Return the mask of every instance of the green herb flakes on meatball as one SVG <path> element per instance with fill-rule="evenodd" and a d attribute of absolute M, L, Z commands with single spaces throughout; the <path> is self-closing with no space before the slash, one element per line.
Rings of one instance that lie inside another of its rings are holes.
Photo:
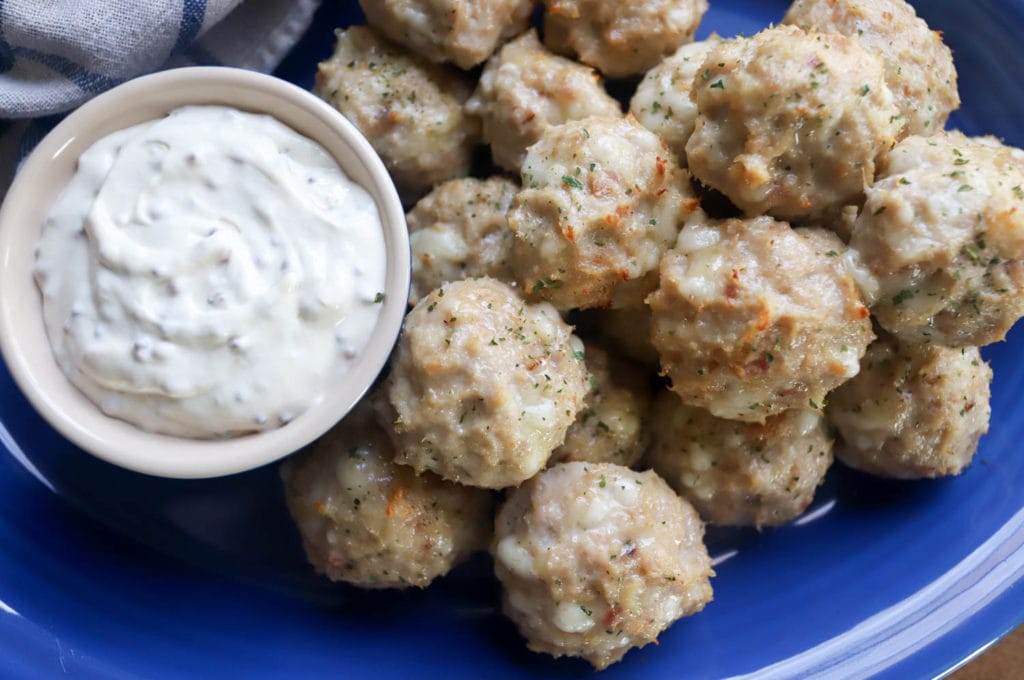
<path fill-rule="evenodd" d="M 513 491 L 498 513 L 492 549 L 496 573 L 504 588 L 503 609 L 519 629 L 531 650 L 558 656 L 579 656 L 600 670 L 621 659 L 629 649 L 655 642 L 658 635 L 677 619 L 698 612 L 712 599 L 711 562 L 703 542 L 703 525 L 695 510 L 652 471 L 638 473 L 618 465 L 575 462 L 553 466 Z"/>
<path fill-rule="evenodd" d="M 545 7 L 544 24 L 545 44 L 555 52 L 577 57 L 581 62 L 595 67 L 608 77 L 621 78 L 642 74 L 684 44 L 691 42 L 708 8 L 708 0 L 544 0 Z"/>
<path fill-rule="evenodd" d="M 841 435 L 836 447 L 836 457 L 845 464 L 875 475 L 901 479 L 931 478 L 958 474 L 966 468 L 975 454 L 980 438 L 988 431 L 990 412 L 989 398 L 992 372 L 976 347 L 951 348 L 901 343 L 886 335 L 871 345 L 863 360 L 860 375 L 830 394 L 827 417 Z"/>
<path fill-rule="evenodd" d="M 407 215 L 412 261 L 412 277 L 410 300 L 413 304 L 426 294 L 446 283 L 474 277 L 488 276 L 508 283 L 515 282 L 510 260 L 513 237 L 505 216 L 519 187 L 514 181 L 501 177 L 485 179 L 463 178 L 441 184 L 419 202 Z"/>
<path fill-rule="evenodd" d="M 307 451 L 295 455 L 280 466 L 287 504 L 299 530 L 308 560 L 320 574 L 364 588 L 384 588 L 425 587 L 477 550 L 486 547 L 492 528 L 492 503 L 489 492 L 449 483 L 430 473 L 419 474 L 393 461 L 394 449 L 385 431 L 375 423 L 366 402 Z"/>
<path fill-rule="evenodd" d="M 467 111 L 481 118 L 484 141 L 490 144 L 493 162 L 509 171 L 519 172 L 529 146 L 535 143 L 548 128 L 568 121 L 592 116 L 616 118 L 623 117 L 619 103 L 607 94 L 598 75 L 590 68 L 550 52 L 541 45 L 535 31 L 531 30 L 504 46 L 486 65 L 476 90 L 467 103 Z"/>
<path fill-rule="evenodd" d="M 576 421 L 568 430 L 565 441 L 552 455 L 549 464 L 571 461 L 606 462 L 629 466 L 637 464 L 646 450 L 649 440 L 648 423 L 649 394 L 648 375 L 642 368 L 616 356 L 600 345 L 588 341 L 585 350 L 585 363 L 590 376 L 592 388 Z"/>
<path fill-rule="evenodd" d="M 536 0 L 358 0 L 369 24 L 391 39 L 433 62 L 451 62 L 463 69 L 469 69 L 486 60 L 503 41 L 525 30 Z"/>
<path fill-rule="evenodd" d="M 582 408 L 589 389 L 582 343 L 549 303 L 527 304 L 510 286 L 486 277 L 447 284 L 425 296 L 407 316 L 385 388 L 395 415 L 393 434 L 399 463 L 413 466 L 418 472 L 432 471 L 451 481 L 494 489 L 515 486 L 535 475 L 562 441 Z"/>
<path fill-rule="evenodd" d="M 762 423 L 787 409 L 821 410 L 826 394 L 859 371 L 859 360 L 874 336 L 868 312 L 840 253 L 845 247 L 833 233 L 818 229 L 796 229 L 767 217 L 753 219 L 689 224 L 681 233 L 677 244 L 662 260 L 660 288 L 647 299 L 653 315 L 653 343 L 659 352 L 663 371 L 685 403 L 707 409 L 720 418 Z"/>
<path fill-rule="evenodd" d="M 472 150 L 479 137 L 479 121 L 463 112 L 463 106 L 471 92 L 471 85 L 465 75 L 450 67 L 425 63 L 383 39 L 364 25 L 337 31 L 337 43 L 333 55 L 319 65 L 314 92 L 333 106 L 359 129 L 383 160 L 405 202 L 411 203 L 442 181 L 469 175 Z"/>
<path fill-rule="evenodd" d="M 805 222 L 820 221 L 849 203 L 858 202 L 874 178 L 876 164 L 894 144 L 901 129 L 899 113 L 885 79 L 882 61 L 855 40 L 838 34 L 807 33 L 793 26 L 778 26 L 750 37 L 724 41 L 712 47 L 695 79 L 694 94 L 698 110 L 696 127 L 686 147 L 689 170 L 704 184 L 723 193 L 748 217 L 767 214 L 777 218 Z"/>
<path fill-rule="evenodd" d="M 529 150 L 522 171 L 522 190 L 516 195 L 507 220 L 516 237 L 513 248 L 513 266 L 527 295 L 550 302 L 560 309 L 607 307 L 640 307 L 644 296 L 655 287 L 659 259 L 675 240 L 679 227 L 699 206 L 689 187 L 689 174 L 678 166 L 674 155 L 655 134 L 628 117 L 624 119 L 588 118 L 549 128 Z"/>
<path fill-rule="evenodd" d="M 993 138 L 970 138 L 956 131 L 928 137 L 908 137 L 893 150 L 877 182 L 867 191 L 867 201 L 854 225 L 850 245 L 870 274 L 861 281 L 878 322 L 904 342 L 962 346 L 983 346 L 1000 340 L 1024 312 L 1024 151 L 1003 145 Z"/>
<path fill-rule="evenodd" d="M 684 405 L 674 393 L 664 392 L 656 402 L 653 419 L 654 429 L 650 461 L 655 471 L 695 507 L 704 519 L 711 524 L 754 527 L 780 526 L 796 518 L 807 509 L 832 462 L 833 443 L 823 418 L 812 411 L 790 410 L 769 418 L 762 424 L 723 420 L 702 409 Z"/>
<path fill-rule="evenodd" d="M 951 51 L 944 43 L 939 32 L 931 30 L 910 4 L 902 0 L 795 0 L 783 22 L 823 33 L 838 33 L 855 38 L 871 52 L 881 57 L 885 70 L 885 79 L 894 96 L 901 117 L 900 122 L 906 134 L 927 135 L 938 133 L 943 129 L 950 114 L 959 107 L 960 101 L 957 86 L 957 76 Z"/>

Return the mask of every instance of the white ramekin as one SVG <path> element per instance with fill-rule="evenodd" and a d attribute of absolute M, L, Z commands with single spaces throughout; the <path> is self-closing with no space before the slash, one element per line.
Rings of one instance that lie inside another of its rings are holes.
<path fill-rule="evenodd" d="M 54 428 L 79 447 L 113 464 L 152 475 L 182 478 L 214 477 L 244 471 L 275 461 L 311 442 L 342 418 L 364 395 L 384 367 L 399 332 L 406 306 L 410 274 L 408 235 L 401 203 L 386 169 L 365 138 L 339 113 L 311 93 L 274 77 L 237 69 L 200 67 L 173 70 L 135 79 L 95 98 L 71 114 L 48 135 L 23 164 L 0 209 L 0 350 L 14 379 L 31 403 Z M 151 433 L 106 415 L 69 382 L 54 360 L 43 320 L 41 297 L 33 278 L 34 250 L 49 209 L 74 173 L 79 155 L 99 139 L 119 129 L 160 117 L 178 107 L 195 104 L 218 104 L 273 116 L 328 149 L 351 179 L 365 188 L 377 202 L 383 225 L 387 253 L 386 294 L 380 317 L 367 345 L 350 371 L 336 376 L 322 400 L 284 427 L 246 436 L 216 440 L 186 439 Z"/>

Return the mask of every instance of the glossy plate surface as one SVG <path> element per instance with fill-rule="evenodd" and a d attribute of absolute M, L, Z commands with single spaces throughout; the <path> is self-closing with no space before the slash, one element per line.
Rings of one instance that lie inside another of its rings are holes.
<path fill-rule="evenodd" d="M 424 592 L 365 593 L 323 582 L 310 574 L 285 512 L 275 468 L 222 479 L 190 482 L 154 479 L 114 468 L 77 450 L 46 426 L 0 369 L 0 531 L 0 676 L 50 677 L 63 671 L 82 677 L 276 677 L 314 674 L 347 677 L 413 677 L 443 670 L 445 677 L 594 677 L 586 664 L 532 655 L 497 610 L 499 593 L 482 556 Z M 1024 328 L 1017 328 L 1007 342 L 984 351 L 995 371 L 992 432 L 984 438 L 974 465 L 958 479 L 915 483 L 880 482 L 836 466 L 807 517 L 777 531 L 711 531 L 708 544 L 718 561 L 714 601 L 706 611 L 671 628 L 656 645 L 632 653 L 600 677 L 725 677 L 759 672 L 759 677 L 837 676 L 936 677 L 962 662 L 1022 620 L 1024 609 L 1024 421 Z M 1017 37 L 1024 28 L 1024 2 L 923 0 L 914 4 L 956 51 L 964 108 L 953 122 L 970 134 L 993 133 L 1024 146 L 1024 98 L 1018 84 L 1024 61 Z M 358 17 L 352 3 L 330 0 L 279 74 L 304 86 L 310 85 L 316 62 L 330 53 L 332 28 Z M 763 0 L 714 0 L 701 32 L 752 33 L 781 17 L 788 2 Z"/>

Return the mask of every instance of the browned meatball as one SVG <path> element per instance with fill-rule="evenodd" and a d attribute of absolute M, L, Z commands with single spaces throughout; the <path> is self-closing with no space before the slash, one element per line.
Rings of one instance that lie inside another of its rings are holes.
<path fill-rule="evenodd" d="M 381 38 L 366 26 L 356 26 L 338 32 L 334 55 L 319 65 L 314 92 L 335 107 L 363 133 L 385 163 L 406 203 L 410 203 L 440 182 L 469 174 L 472 150 L 479 137 L 479 121 L 464 114 L 463 105 L 470 95 L 471 86 L 465 75 L 452 68 L 425 63 Z"/>
<path fill-rule="evenodd" d="M 313 446 L 311 450 L 289 458 L 281 467 L 287 504 L 301 534 L 307 557 L 316 570 L 331 579 L 367 588 L 424 587 L 478 549 L 485 548 L 491 533 L 491 499 L 488 492 L 446 482 L 430 473 L 419 475 L 393 461 L 394 449 L 385 431 L 375 423 L 367 401 Z"/>
<path fill-rule="evenodd" d="M 984 345 L 1001 340 L 1024 311 L 1024 151 L 1005 146 L 993 138 L 970 138 L 955 132 L 926 137 L 909 137 L 893 149 L 878 181 L 868 190 L 867 201 L 855 224 L 850 244 L 870 274 L 861 281 L 880 324 L 906 342 L 930 342 L 953 346 Z"/>
<path fill-rule="evenodd" d="M 395 413 L 393 437 L 399 462 L 421 471 L 429 470 L 455 482 L 490 488 L 514 486 L 537 474 L 560 444 L 581 409 L 590 386 L 586 376 L 582 344 L 550 304 L 527 304 L 513 288 L 492 279 L 482 278 L 449 283 L 425 296 L 407 316 L 386 384 L 387 395 Z"/>
<path fill-rule="evenodd" d="M 513 248 L 513 266 L 526 293 L 554 304 L 559 309 L 606 307 L 640 307 L 645 294 L 654 287 L 659 259 L 676 238 L 681 221 L 698 208 L 688 183 L 688 174 L 678 166 L 674 156 L 656 135 L 629 117 L 624 119 L 588 118 L 549 128 L 529 150 L 522 172 L 523 188 L 517 195 L 507 218 L 516 238 Z"/>
<path fill-rule="evenodd" d="M 581 61 L 597 68 L 607 76 L 617 78 L 642 74 L 680 46 L 691 41 L 708 7 L 707 0 L 555 0 L 543 0 L 546 7 L 544 22 L 545 43 L 554 51 L 576 57 Z"/>
<path fill-rule="evenodd" d="M 770 418 L 762 424 L 723 420 L 702 409 L 685 405 L 672 392 L 665 392 L 657 400 L 652 419 L 654 423 L 653 442 L 649 458 L 654 470 L 695 507 L 704 519 L 713 524 L 763 527 L 782 525 L 799 516 L 810 504 L 832 461 L 832 441 L 822 416 L 809 411 L 791 410 Z"/>
<path fill-rule="evenodd" d="M 418 202 L 407 218 L 412 259 L 412 274 L 410 301 L 414 303 L 431 291 L 446 283 L 468 278 L 486 276 L 510 283 L 515 281 L 510 262 L 513 237 L 505 216 L 519 187 L 514 181 L 501 177 L 486 179 L 462 178 L 444 183 Z"/>
<path fill-rule="evenodd" d="M 592 388 L 576 421 L 568 430 L 564 443 L 554 451 L 548 465 L 570 461 L 607 462 L 627 466 L 635 466 L 645 452 L 649 439 L 647 428 L 649 401 L 647 375 L 641 368 L 612 354 L 602 346 L 590 342 L 585 345 L 585 364 L 590 376 Z"/>
<path fill-rule="evenodd" d="M 928 478 L 959 474 L 970 462 L 976 451 L 979 440 L 988 430 L 990 413 L 989 401 L 992 372 L 975 347 L 949 348 L 932 345 L 907 345 L 885 336 L 874 343 L 865 355 L 859 375 L 830 394 L 827 416 L 840 434 L 835 456 L 848 465 L 876 475 L 903 479 Z"/>
<path fill-rule="evenodd" d="M 844 246 L 834 234 L 823 230 L 795 229 L 764 216 L 751 220 L 729 220 L 719 223 L 692 224 L 683 229 L 676 246 L 666 254 L 661 265 L 660 288 L 647 299 L 653 315 L 653 341 L 660 354 L 663 371 L 672 380 L 672 388 L 689 405 L 705 408 L 720 418 L 759 422 L 788 409 L 819 410 L 828 392 L 857 373 L 860 358 L 873 337 L 869 316 L 840 253 Z"/>
<path fill-rule="evenodd" d="M 749 216 L 768 214 L 781 219 L 809 222 L 819 221 L 848 203 L 857 202 L 873 178 L 877 161 L 891 148 L 901 128 L 893 96 L 886 83 L 882 61 L 855 40 L 841 35 L 807 33 L 796 27 L 780 25 L 749 38 L 725 41 L 713 46 L 695 80 L 694 94 L 698 109 L 695 131 L 686 145 L 689 170 L 706 185 L 720 191 Z"/>
<path fill-rule="evenodd" d="M 536 0 L 358 0 L 369 24 L 396 42 L 434 62 L 451 62 L 464 69 L 469 69 L 487 59 L 502 41 L 525 30 Z"/>
<path fill-rule="evenodd" d="M 630 103 L 630 111 L 640 123 L 657 134 L 678 157 L 681 165 L 686 166 L 686 145 L 694 130 L 698 111 L 693 95 L 696 77 L 702 69 L 707 54 L 720 39 L 713 37 L 705 41 L 686 44 L 648 71 L 638 87 Z"/>
<path fill-rule="evenodd" d="M 712 597 L 710 560 L 703 542 L 703 526 L 696 512 L 653 472 L 638 473 L 618 465 L 575 462 L 553 466 L 514 490 L 498 513 L 492 549 L 496 573 L 504 588 L 503 611 L 515 622 L 532 650 L 558 656 L 581 656 L 600 670 L 617 661 L 631 648 L 647 645 L 675 620 L 702 610 Z"/>
<path fill-rule="evenodd" d="M 590 68 L 549 52 L 539 41 L 535 31 L 531 30 L 506 45 L 487 63 L 475 92 L 467 103 L 467 111 L 481 118 L 484 140 L 490 145 L 494 162 L 510 171 L 519 172 L 529 146 L 535 143 L 548 128 L 569 121 L 593 116 L 617 118 L 623 116 L 618 102 L 607 94 L 597 74 Z"/>
<path fill-rule="evenodd" d="M 824 33 L 835 32 L 856 38 L 873 53 L 881 56 L 885 67 L 885 78 L 895 97 L 905 134 L 928 135 L 940 132 L 945 125 L 950 113 L 958 108 L 960 103 L 957 87 L 957 76 L 951 51 L 943 42 L 940 32 L 931 30 L 910 4 L 902 0 L 796 0 L 785 16 L 784 22 Z"/>

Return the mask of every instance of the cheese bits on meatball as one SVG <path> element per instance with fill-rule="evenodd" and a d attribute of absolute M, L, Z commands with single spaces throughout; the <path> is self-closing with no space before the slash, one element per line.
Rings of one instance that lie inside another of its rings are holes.
<path fill-rule="evenodd" d="M 592 387 L 582 410 L 566 435 L 565 441 L 552 455 L 549 464 L 568 461 L 607 462 L 627 466 L 636 465 L 645 452 L 649 440 L 647 422 L 649 402 L 647 373 L 641 368 L 612 354 L 600 345 L 588 342 L 585 349 L 585 361 Z"/>
<path fill-rule="evenodd" d="M 513 248 L 513 264 L 525 293 L 562 309 L 604 307 L 640 307 L 644 296 L 656 285 L 656 272 L 661 255 L 673 244 L 682 222 L 699 207 L 691 192 L 686 171 L 679 167 L 673 155 L 658 137 L 629 117 L 623 119 L 589 118 L 550 128 L 529 150 L 522 172 L 522 189 L 515 198 L 507 220 L 516 237 Z"/>
<path fill-rule="evenodd" d="M 421 471 L 432 471 L 452 481 L 475 486 L 501 488 L 520 484 L 543 468 L 553 450 L 560 445 L 582 407 L 589 388 L 582 344 L 550 304 L 528 304 L 508 285 L 484 278 L 447 284 L 424 297 L 408 315 L 396 349 L 386 390 L 395 415 L 393 434 L 399 462 Z"/>
<path fill-rule="evenodd" d="M 642 125 L 659 135 L 668 146 L 677 156 L 681 165 L 686 166 L 686 145 L 694 130 L 698 111 L 693 95 L 694 81 L 701 70 L 708 52 L 721 40 L 715 38 L 705 41 L 692 43 L 683 46 L 646 73 L 630 103 L 630 111 Z"/>
<path fill-rule="evenodd" d="M 412 279 L 409 299 L 413 303 L 442 284 L 468 278 L 486 276 L 506 282 L 515 282 L 511 266 L 512 233 L 507 224 L 506 215 L 518 187 L 517 183 L 502 177 L 493 177 L 486 180 L 463 178 L 444 183 L 418 202 L 407 215 L 412 262 Z"/>
<path fill-rule="evenodd" d="M 473 89 L 465 75 L 452 68 L 425 63 L 383 39 L 364 25 L 337 31 L 337 43 L 332 57 L 319 65 L 314 92 L 336 108 L 360 130 L 384 161 L 406 203 L 410 203 L 440 182 L 469 174 L 472 150 L 479 137 L 479 121 L 463 113 L 463 105 Z"/>
<path fill-rule="evenodd" d="M 950 114 L 958 108 L 960 103 L 957 87 L 957 75 L 950 49 L 944 44 L 940 33 L 931 30 L 923 19 L 918 17 L 913 7 L 903 0 L 796 0 L 783 19 L 785 23 L 824 33 L 839 33 L 855 38 L 870 51 L 883 59 L 885 79 L 894 96 L 901 115 L 900 122 L 906 134 L 927 135 L 941 132 Z"/>
<path fill-rule="evenodd" d="M 691 42 L 708 6 L 707 0 L 543 0 L 546 7 L 544 18 L 545 43 L 554 51 L 578 58 L 581 62 L 595 67 L 608 77 L 619 78 L 642 74 L 683 44 Z"/>
<path fill-rule="evenodd" d="M 723 420 L 702 409 L 685 405 L 674 393 L 664 392 L 657 401 L 652 420 L 654 424 L 652 449 L 649 456 L 652 466 L 672 487 L 693 504 L 704 519 L 712 524 L 742 526 L 780 526 L 799 516 L 807 509 L 832 462 L 832 441 L 822 416 L 809 411 L 791 410 L 769 418 L 762 424 Z"/>
<path fill-rule="evenodd" d="M 703 525 L 695 510 L 653 472 L 638 473 L 617 465 L 574 462 L 554 466 L 513 491 L 498 513 L 492 549 L 496 573 L 504 588 L 503 609 L 518 627 L 532 650 L 558 656 L 580 656 L 600 670 L 621 659 L 629 649 L 653 642 L 674 620 L 700 611 L 712 599 L 710 559 L 703 543 Z"/>
<path fill-rule="evenodd" d="M 841 256 L 844 245 L 833 233 L 822 230 L 797 229 L 763 216 L 752 220 L 730 220 L 687 225 L 661 263 L 660 288 L 647 299 L 653 315 L 652 341 L 659 352 L 663 371 L 685 403 L 707 409 L 720 418 L 762 423 L 787 409 L 819 410 L 828 392 L 858 372 L 860 359 L 873 337 L 869 313 Z"/>
<path fill-rule="evenodd" d="M 830 394 L 827 416 L 840 435 L 835 456 L 847 465 L 879 476 L 903 479 L 930 478 L 960 474 L 973 458 L 980 438 L 988 431 L 990 412 L 989 398 L 992 373 L 976 347 L 950 348 L 928 345 L 907 345 L 885 335 L 871 346 L 863 360 L 860 375 Z"/>
<path fill-rule="evenodd" d="M 617 118 L 623 116 L 618 102 L 607 94 L 599 78 L 592 69 L 550 52 L 540 44 L 535 31 L 531 30 L 503 47 L 500 52 L 489 60 L 481 76 L 477 89 L 466 105 L 467 111 L 481 118 L 484 139 L 491 147 L 492 158 L 497 165 L 514 172 L 520 171 L 528 147 L 535 143 L 548 128 L 572 120 L 593 116 Z"/>
<path fill-rule="evenodd" d="M 854 39 L 837 34 L 807 33 L 793 26 L 778 26 L 749 38 L 724 41 L 712 47 L 695 79 L 694 90 L 698 112 L 695 129 L 686 146 L 690 171 L 706 185 L 723 193 L 748 216 L 767 214 L 782 219 L 797 221 L 822 220 L 848 203 L 857 202 L 873 179 L 877 162 L 894 144 L 901 129 L 899 113 L 884 76 L 883 62 Z"/>
<path fill-rule="evenodd" d="M 358 0 L 368 23 L 386 36 L 433 62 L 451 62 L 464 69 L 469 69 L 487 59 L 504 40 L 521 32 L 526 28 L 536 0 Z"/>
<path fill-rule="evenodd" d="M 367 401 L 309 450 L 289 458 L 281 467 L 287 504 L 299 530 L 308 560 L 320 574 L 364 588 L 384 588 L 425 587 L 478 549 L 486 547 L 492 531 L 492 504 L 489 492 L 449 483 L 430 473 L 418 475 L 410 468 L 394 464 L 394 449 L 385 431 L 375 423 Z"/>
<path fill-rule="evenodd" d="M 993 138 L 970 138 L 952 131 L 929 137 L 909 137 L 898 145 L 890 155 L 878 181 L 868 190 L 866 203 L 854 226 L 850 244 L 870 273 L 863 283 L 878 322 L 902 341 L 957 346 L 980 346 L 999 341 L 1024 313 L 1024 151 L 1005 146 Z"/>

